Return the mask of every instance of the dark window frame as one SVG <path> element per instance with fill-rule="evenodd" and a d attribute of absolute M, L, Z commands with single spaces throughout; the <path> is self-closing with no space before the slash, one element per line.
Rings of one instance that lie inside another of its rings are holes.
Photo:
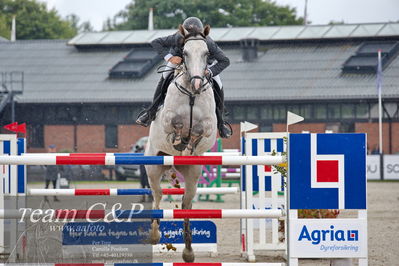
<path fill-rule="evenodd" d="M 118 126 L 116 125 L 105 125 L 105 148 L 110 149 L 118 148 Z"/>
<path fill-rule="evenodd" d="M 28 131 L 27 146 L 30 148 L 44 148 L 45 137 L 44 134 L 44 125 L 40 124 L 34 124 L 28 126 Z"/>

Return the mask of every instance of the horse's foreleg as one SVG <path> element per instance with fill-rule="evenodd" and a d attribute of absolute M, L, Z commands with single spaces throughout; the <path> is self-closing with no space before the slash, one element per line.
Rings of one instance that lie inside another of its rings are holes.
<path fill-rule="evenodd" d="M 152 194 L 154 199 L 152 209 L 156 210 L 160 209 L 160 204 L 162 197 L 162 191 L 160 183 L 161 176 L 164 170 L 163 167 L 159 166 L 146 166 L 147 174 L 149 178 L 150 188 L 151 186 Z M 159 224 L 160 223 L 159 219 L 153 219 L 151 225 L 150 243 L 153 245 L 158 244 L 160 239 Z"/>
<path fill-rule="evenodd" d="M 183 151 L 182 155 L 184 156 L 188 156 L 193 155 L 194 152 L 196 147 L 203 137 L 204 129 L 203 125 L 201 123 L 197 123 L 192 129 L 191 136 L 188 144 L 186 149 Z"/>
<path fill-rule="evenodd" d="M 201 170 L 201 166 L 189 166 L 182 168 L 185 170 L 180 170 L 185 178 L 185 191 L 182 204 L 182 209 L 192 209 L 192 201 L 196 194 L 197 187 L 197 183 Z M 194 252 L 192 248 L 192 234 L 190 226 L 190 222 L 189 219 L 184 219 L 184 235 L 185 247 L 183 251 L 182 257 L 185 262 L 194 262 L 195 257 Z"/>
<path fill-rule="evenodd" d="M 172 142 L 173 145 L 177 145 L 181 143 L 182 139 L 183 120 L 183 119 L 180 115 L 176 115 L 172 120 L 171 122 L 174 129 L 173 137 Z"/>

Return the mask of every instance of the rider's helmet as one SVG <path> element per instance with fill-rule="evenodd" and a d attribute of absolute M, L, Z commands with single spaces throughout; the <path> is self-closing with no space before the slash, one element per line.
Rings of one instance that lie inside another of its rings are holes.
<path fill-rule="evenodd" d="M 190 17 L 186 19 L 185 19 L 183 23 L 183 27 L 190 33 L 197 32 L 203 32 L 204 26 L 203 28 L 203 24 L 199 18 L 195 17 Z"/>

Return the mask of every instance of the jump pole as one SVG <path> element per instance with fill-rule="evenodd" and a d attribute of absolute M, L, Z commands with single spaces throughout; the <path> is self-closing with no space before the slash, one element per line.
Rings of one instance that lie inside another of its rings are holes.
<path fill-rule="evenodd" d="M 53 155 L 62 156 L 114 156 L 144 156 L 144 153 L 52 153 Z M 206 152 L 202 155 L 205 156 L 241 156 L 240 152 Z M 20 155 L 23 156 L 39 156 L 48 155 L 48 153 L 24 153 Z"/>
<path fill-rule="evenodd" d="M 35 212 L 29 209 L 10 210 L 0 209 L 0 219 L 19 219 L 23 218 L 23 214 L 27 219 L 32 214 L 35 218 L 43 216 L 49 217 L 50 216 L 54 219 L 102 219 L 108 217 L 113 217 L 121 219 L 211 219 L 237 219 L 246 218 L 279 218 L 285 215 L 284 211 L 279 209 L 257 209 L 253 210 L 233 209 L 199 209 L 183 210 L 179 209 L 165 210 L 114 210 L 91 210 L 61 209 L 53 210 L 49 209 L 45 210 L 34 210 Z"/>
<path fill-rule="evenodd" d="M 151 189 L 123 189 L 112 188 L 108 189 L 28 189 L 27 194 L 29 196 L 118 196 L 141 195 L 151 195 L 152 193 Z M 218 188 L 197 188 L 197 194 L 233 194 L 238 193 L 238 187 L 222 187 Z M 184 188 L 171 188 L 169 189 L 162 189 L 162 195 L 183 195 L 185 191 Z"/>
<path fill-rule="evenodd" d="M 131 164 L 138 165 L 277 165 L 286 161 L 283 156 L 203 156 L 118 156 L 114 155 L 96 156 L 62 156 L 50 154 L 40 156 L 18 156 L 12 155 L 8 156 L 0 155 L 0 165 L 133 165 Z"/>
<path fill-rule="evenodd" d="M 284 263 L 232 263 L 228 262 L 216 263 L 215 262 L 209 263 L 171 263 L 156 262 L 152 263 L 114 263 L 116 264 L 110 263 L 105 263 L 107 264 L 99 263 L 92 264 L 90 263 L 83 264 L 81 263 L 77 264 L 71 263 L 64 263 L 48 264 L 44 264 L 42 265 L 51 266 L 137 266 L 191 266 L 255 266 L 281 266 L 286 264 Z"/>

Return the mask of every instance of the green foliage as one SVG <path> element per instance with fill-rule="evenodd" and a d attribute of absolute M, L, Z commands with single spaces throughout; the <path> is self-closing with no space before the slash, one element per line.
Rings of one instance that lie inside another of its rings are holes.
<path fill-rule="evenodd" d="M 72 153 L 75 151 L 68 149 L 63 149 L 58 152 L 60 153 Z"/>
<path fill-rule="evenodd" d="M 5 16 L 2 16 L 0 13 L 0 36 L 8 39 L 10 38 L 10 29 L 7 25 L 7 21 Z"/>
<path fill-rule="evenodd" d="M 36 0 L 0 0 L 0 23 L 3 27 L 0 26 L 0 34 L 8 38 L 10 33 L 12 18 L 15 14 L 16 18 L 16 36 L 18 40 L 25 39 L 66 39 L 75 36 L 77 32 L 70 22 L 62 19 L 58 14 L 56 10 L 54 9 L 48 11 L 45 3 L 41 3 Z"/>
<path fill-rule="evenodd" d="M 89 21 L 85 21 L 81 23 L 80 22 L 80 18 L 75 14 L 71 14 L 67 16 L 66 19 L 74 30 L 76 32 L 90 32 L 94 31 L 94 30 L 90 22 Z"/>
<path fill-rule="evenodd" d="M 122 11 L 116 15 L 114 21 L 122 20 L 122 23 L 111 25 L 114 27 L 107 27 L 118 30 L 146 29 L 148 26 L 148 16 L 149 8 L 154 8 L 154 27 L 157 29 L 175 29 L 186 17 L 195 16 L 201 19 L 205 24 L 209 24 L 213 27 L 247 26 L 288 25 L 303 24 L 303 18 L 296 18 L 296 10 L 287 6 L 279 6 L 273 2 L 261 0 L 226 0 L 222 1 L 218 0 L 135 0 Z"/>

